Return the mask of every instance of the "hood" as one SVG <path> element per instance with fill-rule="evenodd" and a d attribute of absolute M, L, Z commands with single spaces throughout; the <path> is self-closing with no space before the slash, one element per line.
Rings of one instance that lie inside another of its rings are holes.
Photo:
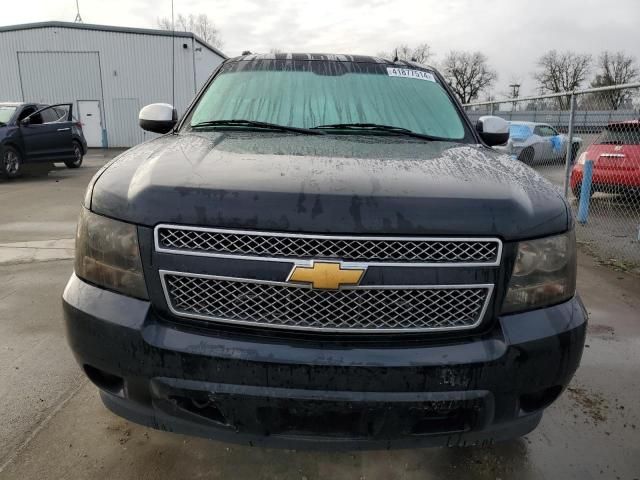
<path fill-rule="evenodd" d="M 0 124 L 0 141 L 8 141 L 15 138 L 19 134 L 19 129 L 13 125 L 9 124 L 5 125 Z"/>
<path fill-rule="evenodd" d="M 441 142 L 426 142 L 405 137 L 387 136 L 382 137 L 342 135 L 307 136 L 265 132 L 207 132 L 164 136 L 125 152 L 100 173 L 94 184 L 90 207 L 95 213 L 150 227 L 162 223 L 295 232 L 377 234 L 498 236 L 506 240 L 528 238 L 566 231 L 569 222 L 566 203 L 557 190 L 529 167 L 485 147 Z"/>

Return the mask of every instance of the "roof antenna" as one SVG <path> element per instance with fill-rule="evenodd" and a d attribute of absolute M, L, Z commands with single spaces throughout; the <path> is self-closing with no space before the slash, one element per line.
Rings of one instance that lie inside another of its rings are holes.
<path fill-rule="evenodd" d="M 393 58 L 393 63 L 397 62 L 399 58 L 398 57 L 398 48 L 396 48 L 395 51 L 394 60 Z"/>
<path fill-rule="evenodd" d="M 175 103 L 175 34 L 174 11 L 174 0 L 171 0 L 171 14 L 172 36 L 172 105 L 174 109 L 176 108 Z"/>
<path fill-rule="evenodd" d="M 83 23 L 83 21 L 80 14 L 79 4 L 79 0 L 76 0 L 76 7 L 77 13 L 75 18 L 74 23 Z"/>

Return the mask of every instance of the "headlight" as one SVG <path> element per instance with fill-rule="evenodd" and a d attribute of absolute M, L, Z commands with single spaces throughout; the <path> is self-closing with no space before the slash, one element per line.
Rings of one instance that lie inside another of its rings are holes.
<path fill-rule="evenodd" d="M 77 276 L 93 284 L 131 296 L 143 299 L 148 299 L 142 268 L 137 236 L 137 231 L 134 225 L 114 220 L 92 213 L 83 207 L 79 220 L 76 238 L 75 271 Z"/>
<path fill-rule="evenodd" d="M 575 294 L 576 274 L 576 257 L 575 234 L 573 230 L 564 234 L 530 241 L 520 242 L 518 246 L 518 252 L 507 294 L 502 307 L 502 313 L 511 313 L 543 307 L 570 299 Z"/>

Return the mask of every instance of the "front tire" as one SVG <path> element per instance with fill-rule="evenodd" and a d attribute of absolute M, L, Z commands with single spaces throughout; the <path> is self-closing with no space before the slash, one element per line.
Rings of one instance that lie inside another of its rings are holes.
<path fill-rule="evenodd" d="M 83 153 L 82 148 L 79 143 L 74 141 L 73 144 L 73 152 L 74 158 L 71 160 L 67 160 L 64 162 L 67 167 L 71 169 L 79 168 L 83 162 L 83 158 L 84 154 Z"/>
<path fill-rule="evenodd" d="M 522 150 L 518 156 L 518 160 L 524 163 L 532 163 L 535 155 L 535 150 L 531 147 L 526 147 L 526 148 Z"/>
<path fill-rule="evenodd" d="M 0 175 L 8 179 L 13 179 L 21 176 L 23 168 L 23 162 L 22 157 L 19 151 L 13 147 L 9 146 L 3 147 L 0 164 L 1 170 Z"/>

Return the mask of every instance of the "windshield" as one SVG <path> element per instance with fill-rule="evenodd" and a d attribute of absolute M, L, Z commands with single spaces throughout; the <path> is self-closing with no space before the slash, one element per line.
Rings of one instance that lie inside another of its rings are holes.
<path fill-rule="evenodd" d="M 372 124 L 403 128 L 416 133 L 452 140 L 462 140 L 466 133 L 463 122 L 448 94 L 430 71 L 407 68 L 396 68 L 386 64 L 319 61 L 244 61 L 228 63 L 214 80 L 199 102 L 189 122 L 190 126 L 218 120 L 249 120 L 300 128 L 310 128 L 340 124 Z M 346 130 L 341 133 L 355 133 Z M 359 135 L 364 131 L 356 130 Z"/>
<path fill-rule="evenodd" d="M 3 106 L 0 106 L 0 124 L 5 124 L 9 122 L 13 115 L 16 109 L 16 107 Z"/>
<path fill-rule="evenodd" d="M 602 132 L 596 143 L 601 144 L 640 144 L 640 124 L 628 123 L 630 124 L 623 124 L 611 125 Z"/>

